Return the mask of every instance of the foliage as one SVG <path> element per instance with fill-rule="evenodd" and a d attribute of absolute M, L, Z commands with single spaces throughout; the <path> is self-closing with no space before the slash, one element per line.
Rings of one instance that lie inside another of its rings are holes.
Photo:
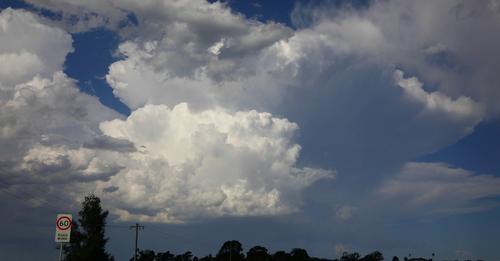
<path fill-rule="evenodd" d="M 230 240 L 232 241 L 227 241 L 223 244 L 218 253 L 216 257 L 216 261 L 240 261 L 244 260 L 244 256 L 242 252 L 243 250 L 242 246 L 240 242 L 235 240 Z"/>
<path fill-rule="evenodd" d="M 291 260 L 294 261 L 306 261 L 310 260 L 310 258 L 306 250 L 299 248 L 293 248 L 291 252 Z"/>
<path fill-rule="evenodd" d="M 378 251 L 376 251 L 371 253 L 366 255 L 366 256 L 359 260 L 364 261 L 380 261 L 384 260 L 382 253 Z"/>
<path fill-rule="evenodd" d="M 78 223 L 73 221 L 71 235 L 71 242 L 63 248 L 66 256 L 65 261 L 110 261 L 115 259 L 105 251 L 105 246 L 108 240 L 105 236 L 106 219 L 108 215 L 108 211 L 103 211 L 100 199 L 91 193 L 82 203 L 82 208 L 79 212 L 79 216 Z M 216 256 L 209 255 L 201 258 L 196 257 L 189 251 L 182 254 L 176 255 L 168 251 L 155 253 L 155 251 L 146 249 L 139 251 L 137 261 L 332 261 L 327 259 L 321 259 L 310 257 L 306 250 L 301 248 L 293 248 L 290 253 L 280 250 L 271 255 L 268 251 L 268 249 L 262 246 L 255 246 L 249 249 L 245 256 L 242 245 L 239 241 L 231 240 L 223 243 Z M 380 261 L 384 260 L 382 253 L 377 250 L 362 257 L 356 252 L 350 253 L 344 252 L 341 258 L 333 260 L 334 261 Z M 392 260 L 399 261 L 399 258 L 395 256 Z"/>
<path fill-rule="evenodd" d="M 350 253 L 344 252 L 342 258 L 333 260 L 315 258 L 310 256 L 305 249 L 297 248 L 293 248 L 290 252 L 278 251 L 273 254 L 269 253 L 267 248 L 258 245 L 249 249 L 245 256 L 243 253 L 243 248 L 241 243 L 235 240 L 231 240 L 223 243 L 216 256 L 209 255 L 199 258 L 193 256 L 191 252 L 187 252 L 179 255 L 175 255 L 169 251 L 161 253 L 154 254 L 154 251 L 148 250 L 140 251 L 138 260 L 141 261 L 383 261 L 383 255 L 378 251 L 371 252 L 362 258 L 358 252 Z"/>
<path fill-rule="evenodd" d="M 105 251 L 105 246 L 108 240 L 105 236 L 105 231 L 106 219 L 108 215 L 108 211 L 102 211 L 100 198 L 92 194 L 87 196 L 82 203 L 82 208 L 79 212 L 79 225 L 74 222 L 72 228 L 71 242 L 65 249 L 66 261 L 85 261 L 89 260 L 98 261 L 104 261 L 115 260 L 112 256 Z"/>
<path fill-rule="evenodd" d="M 360 257 L 359 253 L 355 252 L 354 253 L 350 253 L 344 252 L 340 260 L 341 261 L 358 261 Z"/>
<path fill-rule="evenodd" d="M 264 261 L 271 260 L 271 256 L 269 255 L 268 251 L 265 247 L 259 246 L 254 246 L 247 252 L 247 256 L 246 260 L 251 261 Z"/>

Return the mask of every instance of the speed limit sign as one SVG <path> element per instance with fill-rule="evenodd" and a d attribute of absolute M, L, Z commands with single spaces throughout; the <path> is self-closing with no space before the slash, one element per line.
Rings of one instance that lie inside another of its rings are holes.
<path fill-rule="evenodd" d="M 70 242 L 70 235 L 72 223 L 72 215 L 70 214 L 58 214 L 56 220 L 56 225 L 55 242 Z"/>

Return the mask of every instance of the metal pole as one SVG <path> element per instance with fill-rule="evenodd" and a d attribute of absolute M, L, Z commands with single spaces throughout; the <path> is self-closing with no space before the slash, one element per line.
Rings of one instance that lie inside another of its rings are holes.
<path fill-rule="evenodd" d="M 65 243 L 61 242 L 60 246 L 59 261 L 62 261 L 62 256 L 63 244 Z"/>
<path fill-rule="evenodd" d="M 135 246 L 134 257 L 134 261 L 138 260 L 137 259 L 138 243 L 138 231 L 139 225 L 140 224 L 136 223 L 135 230 Z"/>

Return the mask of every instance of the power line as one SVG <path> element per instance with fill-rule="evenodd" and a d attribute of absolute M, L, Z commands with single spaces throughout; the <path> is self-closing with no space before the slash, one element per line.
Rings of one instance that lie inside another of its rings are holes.
<path fill-rule="evenodd" d="M 128 225 L 113 225 L 107 224 L 106 227 L 117 228 L 130 228 L 130 226 Z"/>

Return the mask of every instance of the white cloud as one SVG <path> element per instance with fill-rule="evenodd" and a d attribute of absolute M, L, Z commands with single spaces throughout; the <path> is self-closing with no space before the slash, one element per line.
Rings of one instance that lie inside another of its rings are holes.
<path fill-rule="evenodd" d="M 43 23 L 35 16 L 27 12 L 9 9 L 0 12 L 0 38 L 4 44 L 0 47 L 0 56 L 1 60 L 0 73 L 7 76 L 0 78 L 0 107 L 1 139 L 5 149 L 1 150 L 2 155 L 15 155 L 19 151 L 23 152 L 33 142 L 38 141 L 48 143 L 59 137 L 63 137 L 72 142 L 78 143 L 95 138 L 98 123 L 103 120 L 117 117 L 118 114 L 100 104 L 97 99 L 79 92 L 73 81 L 61 72 L 65 57 L 72 49 L 71 44 L 72 40 L 70 35 L 59 29 L 51 27 Z"/>
<path fill-rule="evenodd" d="M 486 210 L 495 205 L 499 190 L 497 177 L 477 174 L 441 163 L 409 163 L 393 178 L 380 175 L 420 156 L 440 149 L 469 134 L 483 118 L 495 117 L 499 110 L 498 73 L 500 36 L 490 33 L 498 31 L 498 7 L 491 5 L 496 1 L 373 1 L 369 7 L 359 10 L 318 8 L 314 10 L 315 20 L 297 30 L 275 23 L 262 23 L 235 13 L 224 4 L 203 1 L 117 0 L 104 1 L 32 0 L 33 4 L 61 12 L 62 22 L 49 21 L 23 11 L 5 10 L 0 15 L 0 162 L 2 189 L 16 195 L 31 194 L 30 207 L 49 205 L 53 196 L 64 190 L 65 197 L 75 199 L 90 191 L 99 193 L 106 207 L 123 220 L 166 222 L 184 222 L 213 217 L 279 215 L 299 210 L 303 200 L 320 201 L 339 221 L 359 216 L 359 225 L 367 228 L 381 216 L 384 221 L 397 219 L 401 211 L 415 217 Z M 74 82 L 61 72 L 65 56 L 71 51 L 71 36 L 55 26 L 71 31 L 85 31 L 104 26 L 118 31 L 122 40 L 118 52 L 122 59 L 112 64 L 106 78 L 119 98 L 133 109 L 132 115 L 126 120 L 100 104 L 96 98 L 78 92 Z M 314 186 L 305 199 L 301 193 L 318 179 L 332 177 L 332 173 L 319 168 L 324 165 L 336 167 L 344 177 L 336 187 Z M 138 26 L 120 26 L 130 13 L 137 18 Z M 384 183 L 374 198 L 370 191 L 382 178 Z M 311 162 L 316 168 L 303 167 L 298 153 L 308 156 L 302 162 Z M 338 222 L 344 231 L 350 230 L 350 222 Z M 335 249 L 340 255 L 347 247 L 336 244 Z M 321 219 L 322 215 L 313 212 L 310 219 Z M 351 230 L 338 236 L 353 237 Z M 331 210 L 333 200 L 339 208 Z"/>
<path fill-rule="evenodd" d="M 332 23 L 338 26 L 349 21 L 363 21 L 367 28 L 374 28 L 370 32 L 377 32 L 381 41 L 372 38 L 363 41 L 362 37 L 372 35 L 353 30 L 353 36 L 359 41 L 349 41 L 349 46 L 353 46 L 355 50 L 369 50 L 359 45 L 366 44 L 373 47 L 370 55 L 364 56 L 364 60 L 376 58 L 380 62 L 398 67 L 407 72 L 411 72 L 425 82 L 436 87 L 442 94 L 453 97 L 467 96 L 485 105 L 489 115 L 494 117 L 500 112 L 497 101 L 500 94 L 497 87 L 500 79 L 494 69 L 499 66 L 498 59 L 499 52 L 496 46 L 500 45 L 500 37 L 490 33 L 499 30 L 498 1 L 448 1 L 397 1 L 374 1 L 366 8 L 354 9 L 349 6 L 338 8 L 339 6 L 306 4 L 297 5 L 293 13 L 296 21 L 304 28 L 318 27 L 322 24 Z M 350 39 L 345 35 L 343 39 Z"/>
<path fill-rule="evenodd" d="M 285 119 L 275 118 L 271 114 L 252 111 L 231 112 L 219 107 L 192 113 L 184 103 L 173 107 L 148 105 L 134 111 L 127 120 L 122 120 L 118 114 L 100 104 L 96 98 L 79 92 L 74 82 L 61 71 L 64 58 L 71 49 L 71 37 L 63 31 L 48 26 L 33 14 L 8 9 L 0 14 L 3 24 L 2 39 L 8 39 L 11 48 L 4 47 L 1 60 L 18 66 L 15 71 L 10 67 L 3 68 L 3 73 L 13 76 L 0 83 L 2 95 L 0 102 L 2 178 L 13 192 L 30 189 L 28 184 L 43 184 L 48 191 L 47 196 L 55 194 L 54 186 L 61 183 L 69 198 L 79 199 L 83 191 L 94 191 L 108 197 L 111 208 L 123 219 L 135 217 L 152 221 L 179 222 L 201 217 L 261 215 L 274 215 L 295 212 L 300 206 L 300 191 L 319 179 L 332 177 L 332 173 L 326 170 L 295 167 L 301 147 L 292 141 L 298 126 Z M 254 36 L 240 40 L 250 48 L 259 48 L 266 40 L 255 39 Z M 142 52 L 136 52 L 145 60 L 159 43 L 146 42 Z M 23 30 L 32 30 L 32 41 L 24 42 Z M 266 33 L 273 25 L 255 25 Z M 130 50 L 135 48 L 133 43 L 125 43 L 122 48 Z M 26 50 L 26 54 L 16 54 L 15 50 Z M 41 193 L 36 193 L 41 199 L 45 198 Z"/>
<path fill-rule="evenodd" d="M 482 211 L 497 205 L 497 203 L 487 200 L 500 196 L 500 178 L 492 175 L 476 174 L 474 172 L 458 168 L 454 168 L 442 163 L 419 163 L 413 162 L 405 164 L 396 176 L 385 181 L 379 190 L 380 196 L 388 202 L 399 205 L 402 211 L 407 211 L 425 216 L 440 214 L 445 214 L 464 213 L 478 211 Z"/>
<path fill-rule="evenodd" d="M 241 15 L 231 13 L 230 9 L 220 3 L 210 4 L 204 1 L 152 2 L 134 6 L 124 1 L 117 4 L 135 13 L 139 20 L 140 34 L 128 37 L 119 47 L 119 53 L 125 56 L 125 59 L 112 64 L 106 79 L 113 88 L 115 94 L 130 107 L 135 109 L 147 104 L 165 104 L 172 107 L 182 102 L 187 102 L 194 107 L 209 108 L 214 105 L 241 108 L 241 95 L 250 89 L 248 96 L 266 96 L 253 93 L 254 88 L 261 92 L 266 92 L 267 85 L 272 83 L 261 78 L 267 71 L 259 69 L 263 64 L 259 59 L 262 55 L 262 51 L 276 42 L 291 35 L 291 29 L 276 23 L 262 23 L 257 21 L 244 19 Z M 256 98 L 251 100 L 246 108 L 255 108 Z"/>
<path fill-rule="evenodd" d="M 278 24 L 270 23 L 264 24 L 233 13 L 225 4 L 191 0 L 175 1 L 140 1 L 117 0 L 109 2 L 94 1 L 86 2 L 63 0 L 59 1 L 37 1 L 33 4 L 72 14 L 79 12 L 96 14 L 114 21 L 124 19 L 128 12 L 133 13 L 139 21 L 137 29 L 126 28 L 127 35 L 119 50 L 127 58 L 112 65 L 106 80 L 113 86 L 116 95 L 132 108 L 138 108 L 146 104 L 166 104 L 171 107 L 181 102 L 187 102 L 194 107 L 209 108 L 215 105 L 239 109 L 255 108 L 273 111 L 286 93 L 287 86 L 310 86 L 335 83 L 325 77 L 341 70 L 336 64 L 353 71 L 353 77 L 364 72 L 355 72 L 360 63 L 370 63 L 385 70 L 389 67 L 401 66 L 403 71 L 412 71 L 422 81 L 440 90 L 430 94 L 429 102 L 441 94 L 450 98 L 460 97 L 452 104 L 469 103 L 464 99 L 473 99 L 484 106 L 488 116 L 495 111 L 497 97 L 495 83 L 499 82 L 491 68 L 496 68 L 497 59 L 492 59 L 497 48 L 493 48 L 500 39 L 496 37 L 485 38 L 484 28 L 495 30 L 498 25 L 495 14 L 497 9 L 491 4 L 472 5 L 453 1 L 427 2 L 385 1 L 372 3 L 368 8 L 360 10 L 349 8 L 343 9 L 321 6 L 313 8 L 298 4 L 295 13 L 309 13 L 313 21 L 305 27 L 295 31 Z M 479 38 L 483 41 L 470 41 Z M 440 102 L 448 100 L 439 98 Z"/>
<path fill-rule="evenodd" d="M 400 3 L 376 3 L 365 11 L 341 10 L 333 17 L 323 16 L 308 28 L 304 28 L 294 31 L 281 25 L 247 20 L 241 15 L 231 13 L 227 6 L 219 3 L 212 4 L 202 1 L 157 2 L 153 1 L 137 3 L 126 1 L 114 1 L 115 5 L 134 13 L 139 20 L 138 31 L 127 36 L 127 40 L 120 45 L 119 52 L 124 55 L 124 59 L 112 64 L 106 78 L 117 96 L 131 108 L 136 109 L 148 104 L 164 104 L 171 107 L 186 101 L 195 109 L 208 109 L 219 106 L 236 110 L 256 109 L 288 115 L 294 113 L 296 104 L 301 104 L 304 110 L 303 115 L 291 115 L 299 123 L 308 122 L 311 114 L 316 114 L 314 106 L 303 100 L 305 96 L 319 97 L 339 95 L 338 89 L 345 88 L 347 99 L 354 99 L 347 107 L 338 106 L 327 100 L 317 106 L 329 110 L 355 111 L 366 107 L 366 112 L 347 116 L 356 118 L 332 130 L 332 139 L 351 140 L 340 132 L 344 129 L 360 128 L 356 122 L 367 122 L 361 115 L 368 115 L 373 118 L 379 103 L 369 89 L 391 100 L 384 106 L 404 107 L 407 112 L 414 105 L 396 101 L 404 97 L 394 95 L 384 85 L 393 85 L 393 80 L 389 77 L 376 83 L 366 82 L 366 86 L 341 86 L 362 84 L 345 81 L 341 78 L 364 79 L 367 64 L 379 70 L 382 75 L 396 65 L 403 65 L 403 69 L 428 67 L 426 50 L 433 46 L 447 46 L 446 51 L 455 52 L 454 46 L 437 34 L 423 34 L 420 22 L 435 22 L 415 14 L 415 21 L 401 25 L 417 31 L 407 41 L 407 32 L 392 26 L 407 6 L 419 10 L 429 8 L 428 4 L 417 5 Z M 440 84 L 430 77 L 438 69 L 429 71 L 417 70 L 419 79 L 429 80 L 429 85 L 436 86 L 441 90 L 418 96 L 426 98 L 426 107 L 433 106 L 442 110 L 428 110 L 426 114 L 413 115 L 409 113 L 402 118 L 413 118 L 411 125 L 417 128 L 438 129 L 439 122 L 450 122 L 448 130 L 438 134 L 435 140 L 421 142 L 429 146 L 408 146 L 396 150 L 410 150 L 404 160 L 439 149 L 470 133 L 474 126 L 485 116 L 477 109 L 479 101 L 473 101 L 466 92 L 458 95 L 448 90 L 460 88 L 449 81 Z M 397 130 L 403 122 L 380 116 L 389 128 Z M 404 135 L 386 135 L 407 140 L 418 134 L 408 132 L 408 138 Z M 85 7 L 98 12 L 99 3 L 86 3 Z M 457 110 L 462 108 L 468 116 L 456 120 Z M 366 139 L 376 142 L 385 140 L 368 133 Z M 329 117 L 328 124 L 344 120 L 345 114 L 341 119 Z M 450 4 L 438 4 L 436 8 L 445 8 Z M 414 139 L 428 139 L 423 135 Z M 76 6 L 80 3 L 70 2 Z"/>
<path fill-rule="evenodd" d="M 95 0 L 86 1 L 83 6 L 81 1 L 67 0 L 60 1 L 56 0 L 28 0 L 27 2 L 39 9 L 38 12 L 42 13 L 43 9 L 49 10 L 57 13 L 59 17 L 52 22 L 53 25 L 61 27 L 70 32 L 81 32 L 103 27 L 111 29 L 115 29 L 119 28 L 123 25 L 130 25 L 131 21 L 128 21 L 127 17 L 128 13 L 126 11 L 119 8 L 110 1 L 93 1 Z"/>
<path fill-rule="evenodd" d="M 270 114 L 253 111 L 239 112 L 232 114 L 220 108 L 193 113 L 186 104 L 180 104 L 171 109 L 162 105 L 149 105 L 134 111 L 127 120 L 115 120 L 101 123 L 101 129 L 105 134 L 115 138 L 126 139 L 133 143 L 142 150 L 132 154 L 129 158 L 124 158 L 119 163 L 126 167 L 102 187 L 111 185 L 118 186 L 118 191 L 102 195 L 115 203 L 116 213 L 123 219 L 127 220 L 133 217 L 151 221 L 175 222 L 204 217 L 214 217 L 226 215 L 244 216 L 285 214 L 296 211 L 300 205 L 300 191 L 319 179 L 333 177 L 332 172 L 316 169 L 295 167 L 301 147 L 291 141 L 298 126 L 284 119 L 274 118 Z"/>
<path fill-rule="evenodd" d="M 224 46 L 225 39 L 223 37 L 222 39 L 211 46 L 208 50 L 215 55 L 219 55 L 221 52 L 221 50 Z"/>
<path fill-rule="evenodd" d="M 98 180 L 107 180 L 111 176 L 116 174 L 122 167 L 113 164 L 106 160 L 106 154 L 101 152 L 91 150 L 82 148 L 76 149 L 71 149 L 65 146 L 46 146 L 39 144 L 35 144 L 26 154 L 15 173 L 26 173 L 31 176 L 28 177 L 26 175 L 10 177 L 19 183 L 23 183 L 23 181 L 29 179 L 29 182 L 37 182 L 49 184 L 52 183 L 61 183 L 66 184 L 80 182 L 90 182 Z"/>
<path fill-rule="evenodd" d="M 339 11 L 335 17 L 322 17 L 309 27 L 293 31 L 281 25 L 271 23 L 266 24 L 250 20 L 233 13 L 223 4 L 210 4 L 203 1 L 147 2 L 113 1 L 114 5 L 135 14 L 139 22 L 136 32 L 129 31 L 118 50 L 125 58 L 111 65 L 106 78 L 119 98 L 135 110 L 149 104 L 164 105 L 172 108 L 185 101 L 196 111 L 211 111 L 218 107 L 234 111 L 253 109 L 275 112 L 292 117 L 302 126 L 303 134 L 311 150 L 327 150 L 328 159 L 340 162 L 358 162 L 360 158 L 369 158 L 371 163 L 363 164 L 375 172 L 379 168 L 397 165 L 450 144 L 470 133 L 483 116 L 479 103 L 464 94 L 456 95 L 446 88 L 456 88 L 449 84 L 437 85 L 438 91 L 427 92 L 422 83 L 429 79 L 430 71 L 418 70 L 418 78 L 404 78 L 399 70 L 393 77 L 394 66 L 401 64 L 402 68 L 423 68 L 427 56 L 443 52 L 457 52 L 454 44 L 438 35 L 423 33 L 421 23 L 435 23 L 416 14 L 401 25 L 406 29 L 416 29 L 410 38 L 407 32 L 391 25 L 402 17 L 406 6 L 419 10 L 429 8 L 425 3 L 421 6 L 399 2 L 377 3 L 365 11 Z M 166 151 L 170 164 L 184 161 L 182 147 L 175 153 Z M 85 3 L 62 1 L 73 6 L 83 5 L 90 10 L 98 12 L 102 3 L 95 2 Z M 445 8 L 446 4 L 439 4 L 436 8 Z M 344 169 L 363 165 L 352 164 Z M 433 53 L 426 52 L 432 46 Z M 68 13 L 73 11 L 63 6 Z M 145 118 L 143 124 L 149 124 Z M 431 79 L 430 84 L 437 82 Z"/>
<path fill-rule="evenodd" d="M 182 102 L 187 102 L 195 110 L 207 110 L 218 106 L 235 110 L 255 109 L 272 112 L 277 111 L 297 121 L 302 128 L 302 136 L 310 151 L 318 151 L 347 175 L 354 169 L 358 173 L 374 172 L 410 160 L 448 145 L 469 134 L 484 115 L 480 104 L 465 96 L 454 99 L 441 92 L 426 92 L 422 83 L 415 78 L 394 79 L 392 74 L 396 60 L 382 52 L 393 47 L 384 34 L 384 29 L 368 17 L 354 16 L 339 20 L 325 20 L 311 27 L 295 31 L 290 37 L 275 40 L 274 44 L 258 49 L 250 56 L 243 55 L 236 59 L 224 56 L 233 37 L 231 33 L 204 44 L 201 38 L 181 37 L 191 25 L 185 25 L 181 31 L 171 29 L 170 34 L 155 38 L 150 35 L 144 37 L 149 40 L 137 39 L 120 45 L 120 51 L 126 58 L 111 65 L 107 79 L 117 95 L 132 108 L 139 108 L 147 104 L 165 104 L 172 108 Z M 203 47 L 188 50 L 183 56 L 169 58 L 173 51 L 182 50 L 192 40 Z M 404 94 L 409 92 L 410 81 L 418 92 L 417 99 L 406 99 Z M 377 68 L 381 80 L 370 81 L 373 77 L 365 64 Z M 364 164 L 351 164 L 360 158 L 367 159 Z M 169 38 L 183 39 L 182 44 Z M 168 59 L 177 61 L 172 65 L 168 64 Z"/>
<path fill-rule="evenodd" d="M 404 78 L 404 73 L 400 70 L 396 70 L 394 74 L 394 79 L 397 85 L 403 89 L 407 95 L 424 106 L 428 111 L 442 111 L 449 114 L 451 116 L 469 118 L 474 122 L 471 126 L 475 126 L 483 117 L 481 107 L 479 104 L 468 97 L 461 96 L 457 99 L 453 100 L 442 93 L 436 91 L 431 93 L 426 92 L 423 88 L 423 85 L 416 77 Z"/>
<path fill-rule="evenodd" d="M 34 195 L 29 200 L 36 198 L 37 206 L 49 204 L 52 196 L 63 192 L 68 194 L 68 198 L 75 199 L 80 196 L 78 192 L 86 191 L 85 185 L 96 180 L 105 180 L 117 173 L 120 167 L 107 159 L 118 142 L 113 139 L 104 137 L 98 128 L 99 122 L 120 117 L 116 112 L 104 106 L 94 97 L 80 93 L 74 81 L 61 72 L 66 55 L 72 50 L 72 40 L 69 34 L 59 29 L 49 26 L 34 14 L 17 10 L 7 9 L 0 12 L 0 39 L 2 43 L 0 48 L 0 156 L 1 182 L 5 189 L 16 195 Z M 122 148 L 131 145 L 121 144 Z M 93 146 L 96 150 L 85 148 Z M 35 188 L 42 185 L 43 189 Z M 72 205 L 71 199 L 67 204 Z"/>
<path fill-rule="evenodd" d="M 89 132 L 62 135 L 90 149 L 102 143 L 117 148 L 123 145 L 124 153 L 112 159 L 126 168 L 103 185 L 103 189 L 114 187 L 116 182 L 132 191 L 121 200 L 112 197 L 122 218 L 133 215 L 148 219 L 173 221 L 204 216 L 286 213 L 291 210 L 285 191 L 293 195 L 307 184 L 307 178 L 294 189 L 270 186 L 259 190 L 249 174 L 239 169 L 256 165 L 269 166 L 275 163 L 283 168 L 282 172 L 301 176 L 316 170 L 295 167 L 298 151 L 289 134 L 295 132 L 294 124 L 273 124 L 290 128 L 277 131 L 271 137 L 250 125 L 241 127 L 243 136 L 229 142 L 224 137 L 236 134 L 227 126 L 246 118 L 240 115 L 253 108 L 292 119 L 300 125 L 305 148 L 323 157 L 320 161 L 339 165 L 348 173 L 377 173 L 448 145 L 469 134 L 484 117 L 495 115 L 497 74 L 490 69 L 497 67 L 496 48 L 492 48 L 499 39 L 475 34 L 485 26 L 494 32 L 499 26 L 487 5 L 477 18 L 456 19 L 470 12 L 470 6 L 459 7 L 451 1 L 428 2 L 380 1 L 363 10 L 335 10 L 335 16 L 315 11 L 318 18 L 308 26 L 294 31 L 280 24 L 258 22 L 234 13 L 224 4 L 201 1 L 92 1 L 34 1 L 34 4 L 72 15 L 81 12 L 92 17 L 76 24 L 72 30 L 85 30 L 103 24 L 120 32 L 123 40 L 118 51 L 124 58 L 112 64 L 106 78 L 117 96 L 136 112 L 129 119 L 113 121 L 101 125 L 106 134 L 126 141 L 107 141 L 95 127 L 99 121 L 93 115 L 85 124 L 70 120 L 74 126 L 92 126 Z M 36 50 L 26 53 L 6 52 L 1 58 L 35 73 L 48 60 Z M 187 179 L 197 171 L 210 173 L 212 186 L 208 192 L 195 186 L 201 182 Z M 163 180 L 166 173 L 177 178 L 164 183 L 190 192 L 178 190 L 166 195 L 152 180 Z M 34 74 L 5 67 L 2 73 L 21 80 L 18 84 L 31 80 Z M 136 26 L 120 28 L 119 23 L 132 12 L 140 23 Z M 63 60 L 55 59 L 59 63 L 35 81 L 66 78 L 52 76 Z M 52 139 L 64 132 L 48 129 L 43 133 Z M 215 170 L 222 170 L 233 173 L 230 185 L 224 184 L 229 179 Z M 152 207 L 140 206 L 141 211 L 131 208 L 133 203 L 149 202 Z M 203 206 L 198 214 L 193 208 L 180 209 L 181 203 L 190 206 Z M 15 125 L 6 125 L 3 133 L 13 133 Z M 179 117 L 164 121 L 157 121 L 154 116 Z M 141 152 L 132 152 L 131 143 L 143 147 Z M 175 129 L 170 121 L 180 123 L 186 130 Z M 29 94 L 28 88 L 18 86 L 23 97 Z M 411 72 L 416 77 L 404 78 L 403 72 Z M 198 114 L 209 117 L 208 121 L 199 121 Z M 257 155 L 269 156 L 265 164 Z M 121 188 L 112 190 L 109 195 L 121 193 Z M 137 166 L 147 166 L 148 171 L 141 172 Z M 74 105 L 65 104 L 57 108 L 61 110 Z M 138 185 L 129 184 L 124 177 L 135 181 Z M 205 164 L 201 170 L 197 169 L 200 160 Z M 60 47 L 64 55 L 71 49 Z M 61 57 L 60 52 L 46 57 Z M 84 108 L 92 113 L 92 105 Z M 186 102 L 192 110 L 184 109 Z M 223 169 L 222 162 L 230 162 Z M 77 115 L 81 107 L 72 112 Z M 174 209 L 166 211 L 165 205 Z M 195 136 L 190 130 L 198 130 Z"/>
<path fill-rule="evenodd" d="M 2 11 L 0 17 L 0 50 L 0 58 L 2 62 L 0 65 L 0 83 L 7 85 L 11 85 L 30 80 L 36 75 L 44 77 L 51 77 L 52 73 L 61 69 L 67 54 L 73 50 L 71 45 L 72 41 L 71 36 L 62 30 L 42 24 L 37 17 L 28 12 L 14 10 L 9 8 Z"/>

